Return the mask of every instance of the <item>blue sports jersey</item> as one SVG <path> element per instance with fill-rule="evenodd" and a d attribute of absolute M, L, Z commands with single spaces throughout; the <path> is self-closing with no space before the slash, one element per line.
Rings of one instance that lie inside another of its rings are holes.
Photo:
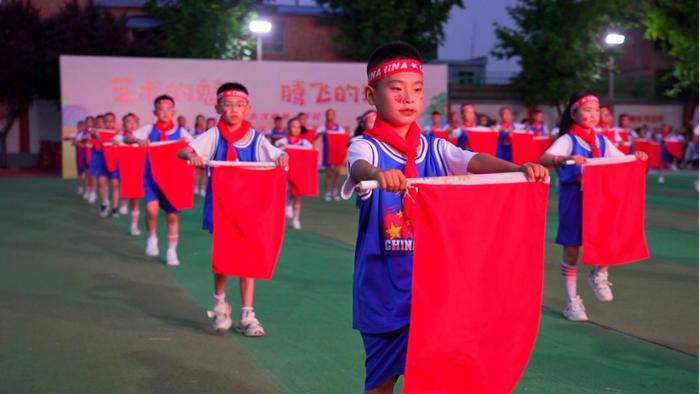
<path fill-rule="evenodd" d="M 202 229 L 207 230 L 212 234 L 214 229 L 213 216 L 212 189 L 212 175 L 216 168 L 208 167 L 208 177 L 207 190 L 204 201 L 202 223 Z M 237 161 L 246 162 L 255 162 L 259 161 L 258 154 L 258 148 L 261 137 L 261 134 L 251 129 L 253 136 L 246 145 L 241 147 L 235 146 L 237 157 Z M 211 159 L 217 161 L 226 161 L 229 147 L 226 141 L 217 127 L 217 133 L 218 137 L 215 150 L 214 155 Z"/>
<path fill-rule="evenodd" d="M 536 137 L 537 136 L 544 136 L 545 134 L 545 129 L 544 124 L 540 124 L 539 128 L 538 126 L 537 128 L 533 123 L 531 126 L 530 124 L 530 129 Z"/>
<path fill-rule="evenodd" d="M 558 171 L 560 184 L 565 184 L 578 183 L 581 173 L 581 167 L 576 165 L 561 165 Z M 586 158 L 592 158 L 592 150 L 584 147 L 579 143 L 577 138 L 571 134 L 567 133 L 566 135 L 560 138 L 569 138 L 572 143 L 572 149 L 571 156 L 576 155 L 582 156 Z M 596 136 L 597 143 L 602 157 L 605 157 L 606 151 L 606 146 L 604 136 L 598 133 Z"/>
<path fill-rule="evenodd" d="M 364 333 L 380 333 L 392 331 L 409 324 L 413 255 L 413 231 L 402 210 L 402 197 L 398 194 L 375 189 L 360 199 L 360 213 L 355 258 L 353 288 L 353 327 Z M 419 177 L 442 176 L 447 175 L 447 167 L 438 147 L 439 139 L 432 136 L 421 136 L 421 147 L 416 162 Z M 389 149 L 387 145 L 368 136 L 362 136 L 363 139 L 370 142 L 373 154 L 373 164 L 382 169 L 396 169 L 403 172 L 406 160 Z"/>

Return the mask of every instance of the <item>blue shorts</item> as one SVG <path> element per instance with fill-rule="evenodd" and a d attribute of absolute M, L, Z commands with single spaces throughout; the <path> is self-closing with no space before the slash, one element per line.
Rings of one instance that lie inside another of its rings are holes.
<path fill-rule="evenodd" d="M 667 164 L 672 162 L 674 158 L 667 150 L 664 143 L 661 143 L 661 161 L 663 164 Z"/>
<path fill-rule="evenodd" d="M 114 179 L 119 180 L 119 167 L 117 163 L 117 169 L 116 167 L 115 171 L 109 171 L 108 174 L 108 178 L 110 179 Z"/>
<path fill-rule="evenodd" d="M 512 161 L 512 145 L 508 144 L 508 145 L 501 143 L 499 143 L 497 147 L 497 152 L 496 156 L 501 159 L 504 160 L 508 161 Z"/>
<path fill-rule="evenodd" d="M 76 153 L 76 160 L 77 170 L 78 174 L 82 174 L 84 172 L 89 169 L 87 162 L 87 156 L 85 150 L 81 150 L 80 154 Z"/>
<path fill-rule="evenodd" d="M 106 164 L 103 152 L 99 151 L 92 151 L 89 167 L 89 173 L 91 176 L 102 177 L 107 177 L 109 174 Z"/>
<path fill-rule="evenodd" d="M 144 199 L 146 204 L 152 201 L 158 201 L 160 208 L 164 210 L 167 213 L 180 213 L 172 205 L 167 199 L 151 176 L 150 172 L 146 172 L 144 176 Z"/>
<path fill-rule="evenodd" d="M 396 378 L 404 373 L 405 367 L 408 342 L 409 325 L 391 332 L 375 334 L 361 333 L 366 353 L 366 359 L 365 364 L 366 368 L 365 389 L 368 391 L 377 387 L 389 379 Z"/>
<path fill-rule="evenodd" d="M 580 246 L 582 243 L 582 195 L 580 183 L 559 185 L 559 208 L 558 206 L 559 225 L 555 243 L 568 246 Z"/>

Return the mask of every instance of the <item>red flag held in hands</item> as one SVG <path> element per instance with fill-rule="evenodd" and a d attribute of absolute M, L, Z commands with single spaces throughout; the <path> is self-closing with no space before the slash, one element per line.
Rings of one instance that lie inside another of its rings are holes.
<path fill-rule="evenodd" d="M 120 146 L 117 152 L 117 156 L 119 165 L 120 189 L 120 196 L 123 198 L 140 198 L 144 197 L 144 171 L 147 151 L 147 147 L 133 146 Z"/>
<path fill-rule="evenodd" d="M 498 132 L 490 130 L 488 131 L 479 131 L 468 129 L 467 133 L 469 144 L 471 148 L 471 151 L 481 153 L 487 153 L 495 156 L 497 150 Z"/>
<path fill-rule="evenodd" d="M 148 156 L 151 168 L 151 172 L 154 180 L 165 196 L 176 210 L 192 209 L 194 200 L 193 192 L 194 182 L 194 168 L 186 162 L 177 158 L 177 152 L 188 144 L 183 141 L 173 141 L 175 142 L 151 143 L 148 147 Z"/>
<path fill-rule="evenodd" d="M 315 197 L 319 195 L 318 176 L 317 167 L 319 150 L 311 149 L 294 148 L 288 146 L 285 150 L 289 157 L 289 177 L 291 193 L 294 197 L 305 196 Z"/>
<path fill-rule="evenodd" d="M 116 171 L 117 167 L 117 154 L 118 147 L 110 143 L 104 143 L 103 146 L 103 150 L 105 161 L 108 171 L 112 172 Z"/>

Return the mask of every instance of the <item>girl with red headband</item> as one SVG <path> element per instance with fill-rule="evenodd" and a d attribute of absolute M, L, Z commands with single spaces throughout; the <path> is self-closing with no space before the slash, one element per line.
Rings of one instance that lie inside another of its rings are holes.
<path fill-rule="evenodd" d="M 301 136 L 301 123 L 298 118 L 295 117 L 288 120 L 286 130 L 287 136 L 279 139 L 275 142 L 275 146 L 284 149 L 285 147 L 289 147 L 305 149 L 312 149 L 314 148 L 313 144 Z M 296 231 L 301 229 L 300 215 L 301 211 L 301 196 L 295 194 L 294 190 L 290 185 L 290 196 L 286 208 L 286 216 L 292 220 L 292 226 Z"/>
<path fill-rule="evenodd" d="M 548 175 L 544 167 L 531 163 L 519 166 L 487 154 L 477 154 L 457 147 L 443 139 L 422 135 L 416 120 L 424 107 L 423 73 L 420 55 L 414 47 L 402 42 L 395 42 L 378 47 L 370 57 L 368 64 L 368 85 L 365 90 L 366 101 L 377 108 L 377 118 L 373 127 L 365 132 L 362 138 L 353 142 L 348 151 L 348 176 L 341 194 L 348 199 L 359 181 L 376 180 L 381 189 L 371 190 L 359 190 L 360 208 L 353 288 L 353 327 L 361 333 L 366 352 L 366 369 L 365 390 L 375 393 L 390 393 L 399 375 L 403 374 L 406 360 L 411 303 L 411 283 L 413 259 L 413 230 L 403 206 L 403 199 L 397 192 L 406 191 L 408 178 L 467 174 L 523 171 L 532 179 L 543 180 Z"/>
<path fill-rule="evenodd" d="M 576 283 L 576 268 L 582 236 L 582 196 L 580 179 L 581 173 L 581 165 L 589 158 L 624 156 L 612 142 L 594 130 L 600 119 L 600 107 L 598 98 L 590 92 L 573 94 L 559 124 L 560 136 L 542 156 L 540 160 L 543 165 L 557 168 L 559 176 L 559 227 L 556 240 L 563 248 L 561 271 L 565 286 L 567 303 L 563 313 L 566 318 L 573 321 L 584 321 L 588 320 L 582 300 L 577 294 Z M 608 279 L 608 271 L 606 266 L 597 266 L 589 275 L 587 281 L 599 301 L 612 302 L 613 296 Z M 642 152 L 638 152 L 636 157 L 645 160 L 647 156 Z M 576 164 L 564 164 L 571 159 Z"/>

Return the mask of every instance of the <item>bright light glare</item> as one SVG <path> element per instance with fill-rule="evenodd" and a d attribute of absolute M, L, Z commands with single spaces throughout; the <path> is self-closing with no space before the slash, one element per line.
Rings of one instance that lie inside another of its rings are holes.
<path fill-rule="evenodd" d="M 250 22 L 249 26 L 249 30 L 254 33 L 268 33 L 271 31 L 272 25 L 269 21 L 261 20 L 254 20 Z"/>
<path fill-rule="evenodd" d="M 625 40 L 625 36 L 621 34 L 614 33 L 610 33 L 605 37 L 605 41 L 607 45 L 618 45 L 623 44 Z"/>

